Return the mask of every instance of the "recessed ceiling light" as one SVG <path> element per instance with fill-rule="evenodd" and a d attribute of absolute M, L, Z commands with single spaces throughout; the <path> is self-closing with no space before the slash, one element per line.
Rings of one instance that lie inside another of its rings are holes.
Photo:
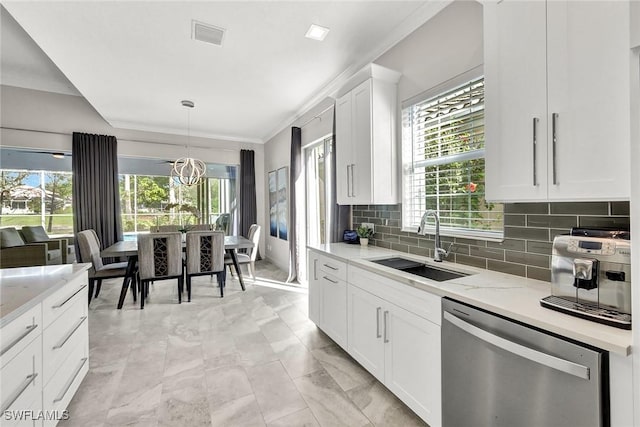
<path fill-rule="evenodd" d="M 329 29 L 329 28 L 324 27 L 314 24 L 312 24 L 309 28 L 305 36 L 306 37 L 314 40 L 323 41 L 327 35 L 330 30 Z"/>
<path fill-rule="evenodd" d="M 64 153 L 51 153 L 53 158 L 59 159 L 63 159 L 65 157 Z"/>

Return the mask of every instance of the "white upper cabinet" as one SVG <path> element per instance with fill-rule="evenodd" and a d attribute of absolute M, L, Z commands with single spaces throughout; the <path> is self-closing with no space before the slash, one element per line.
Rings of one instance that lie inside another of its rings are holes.
<path fill-rule="evenodd" d="M 630 101 L 629 2 L 514 1 L 506 0 L 499 3 L 484 3 L 485 69 L 486 165 L 487 199 L 499 201 L 573 200 L 623 200 L 629 198 Z"/>
<path fill-rule="evenodd" d="M 336 139 L 337 195 L 338 203 L 346 205 L 367 204 L 392 204 L 398 202 L 398 190 L 396 139 L 397 85 L 400 73 L 372 64 L 360 73 L 342 90 L 343 94 L 336 101 Z"/>

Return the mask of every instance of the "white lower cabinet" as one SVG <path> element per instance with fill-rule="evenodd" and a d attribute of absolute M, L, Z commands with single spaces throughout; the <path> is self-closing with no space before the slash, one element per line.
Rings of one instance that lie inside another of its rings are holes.
<path fill-rule="evenodd" d="M 441 425 L 440 408 L 440 326 L 395 305 L 354 285 L 348 284 L 348 353 L 431 426 Z"/>
<path fill-rule="evenodd" d="M 398 307 L 389 304 L 385 331 L 388 341 L 385 346 L 385 377 L 384 384 L 398 397 L 411 408 L 432 427 L 441 426 L 441 371 L 440 326 Z"/>
<path fill-rule="evenodd" d="M 309 269 L 308 273 L 309 289 L 309 318 L 332 339 L 343 348 L 347 348 L 347 293 L 346 272 L 346 263 L 322 255 L 312 250 L 308 252 Z"/>
<path fill-rule="evenodd" d="M 440 297 L 411 287 L 366 270 L 349 266 L 348 275 L 348 304 L 347 313 L 349 354 L 432 427 L 441 426 L 441 345 L 440 340 L 441 304 Z"/>

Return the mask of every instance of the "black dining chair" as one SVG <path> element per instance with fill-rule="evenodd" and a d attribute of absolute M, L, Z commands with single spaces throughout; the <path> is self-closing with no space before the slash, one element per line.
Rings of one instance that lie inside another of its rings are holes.
<path fill-rule="evenodd" d="M 192 278 L 195 276 L 216 274 L 220 290 L 220 296 L 224 297 L 224 287 L 226 279 L 226 274 L 224 260 L 225 249 L 224 248 L 224 233 L 212 231 L 191 231 L 186 233 L 186 284 L 188 296 L 188 301 L 191 301 L 191 288 Z"/>
<path fill-rule="evenodd" d="M 138 271 L 141 293 L 141 309 L 144 308 L 145 299 L 148 295 L 150 281 L 177 279 L 178 283 L 178 302 L 182 303 L 182 293 L 184 280 L 183 271 L 182 244 L 180 232 L 172 232 L 160 233 L 138 234 Z"/>

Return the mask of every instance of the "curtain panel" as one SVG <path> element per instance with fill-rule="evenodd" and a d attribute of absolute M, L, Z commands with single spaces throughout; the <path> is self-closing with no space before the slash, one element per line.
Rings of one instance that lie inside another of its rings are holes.
<path fill-rule="evenodd" d="M 72 137 L 73 205 L 74 233 L 89 229 L 95 230 L 103 249 L 118 241 L 123 239 L 120 204 L 117 147 L 117 139 L 113 136 L 80 133 L 74 132 Z M 86 263 L 91 260 L 81 260 Z"/>
<path fill-rule="evenodd" d="M 301 174 L 302 140 L 300 127 L 291 127 L 291 146 L 290 169 L 290 178 L 289 187 L 290 191 L 289 198 L 289 229 L 288 233 L 289 243 L 289 274 L 287 282 L 291 282 L 298 279 L 299 265 L 299 253 L 300 247 L 298 233 L 296 202 L 297 193 L 296 186 Z"/>
<path fill-rule="evenodd" d="M 255 164 L 255 154 L 253 150 L 243 150 L 240 151 L 240 201 L 239 205 L 240 215 L 240 219 L 239 223 L 241 235 L 247 237 L 249 233 L 249 227 L 257 222 L 256 191 Z"/>

